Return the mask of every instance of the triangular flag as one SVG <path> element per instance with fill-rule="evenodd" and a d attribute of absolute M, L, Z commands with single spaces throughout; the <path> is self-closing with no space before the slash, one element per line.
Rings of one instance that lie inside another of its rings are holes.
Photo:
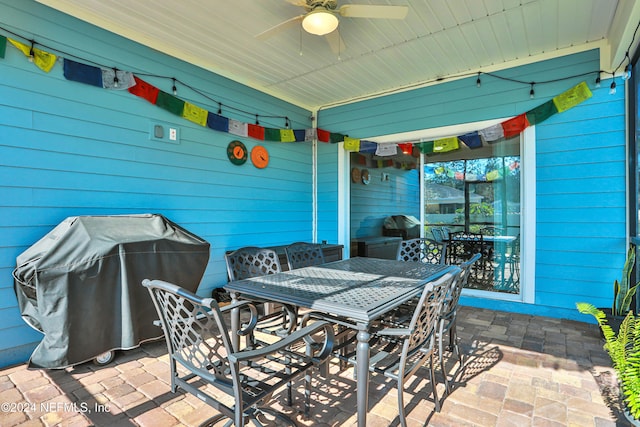
<path fill-rule="evenodd" d="M 330 132 L 320 129 L 316 129 L 317 131 L 317 137 L 318 141 L 324 142 L 328 143 L 330 140 Z"/>
<path fill-rule="evenodd" d="M 136 85 L 128 89 L 129 92 L 148 101 L 155 105 L 159 94 L 159 89 L 152 85 L 140 79 L 134 75 L 134 79 L 136 83 Z"/>
<path fill-rule="evenodd" d="M 456 150 L 459 148 L 458 138 L 454 136 L 454 137 L 443 138 L 434 140 L 434 153 L 441 153 Z"/>
<path fill-rule="evenodd" d="M 7 40 L 8 39 L 4 36 L 0 36 L 0 58 L 4 58 L 5 56 Z"/>
<path fill-rule="evenodd" d="M 87 84 L 98 87 L 102 87 L 102 72 L 100 68 L 76 62 L 65 58 L 63 65 L 63 75 L 68 80 Z"/>
<path fill-rule="evenodd" d="M 494 142 L 504 137 L 504 130 L 501 124 L 497 124 L 478 131 L 478 132 L 483 139 L 488 142 Z"/>
<path fill-rule="evenodd" d="M 49 72 L 55 64 L 57 58 L 55 54 L 49 53 L 37 48 L 29 46 L 15 40 L 9 38 L 8 41 L 21 51 L 27 57 L 31 57 L 33 51 L 33 63 L 45 72 Z"/>
<path fill-rule="evenodd" d="M 280 129 L 280 141 L 283 142 L 295 142 L 296 138 L 294 133 L 292 129 Z"/>
<path fill-rule="evenodd" d="M 182 117 L 197 124 L 201 126 L 206 126 L 208 117 L 208 111 L 200 107 L 185 101 Z"/>
<path fill-rule="evenodd" d="M 586 83 L 584 81 L 563 93 L 553 98 L 553 101 L 559 113 L 563 112 L 579 104 L 592 96 L 592 94 Z"/>
<path fill-rule="evenodd" d="M 482 141 L 478 132 L 474 131 L 463 135 L 459 135 L 458 138 L 460 140 L 470 149 L 474 149 L 482 147 Z"/>
<path fill-rule="evenodd" d="M 361 140 L 360 143 L 359 152 L 364 153 L 375 153 L 377 149 L 377 143 L 371 141 Z"/>
<path fill-rule="evenodd" d="M 247 137 L 248 135 L 248 128 L 247 123 L 244 123 L 233 119 L 229 119 L 228 124 L 228 132 L 235 135 L 240 136 Z"/>
<path fill-rule="evenodd" d="M 159 91 L 158 96 L 155 105 L 178 116 L 182 116 L 185 104 L 186 102 L 170 94 L 163 91 Z"/>
<path fill-rule="evenodd" d="M 267 141 L 277 141 L 279 142 L 281 137 L 280 130 L 281 129 L 271 128 L 265 128 L 265 132 L 264 139 Z"/>
<path fill-rule="evenodd" d="M 527 119 L 531 125 L 535 125 L 541 123 L 548 118 L 554 114 L 558 113 L 558 111 L 553 100 L 550 100 L 531 110 L 526 113 Z"/>
<path fill-rule="evenodd" d="M 263 126 L 256 124 L 249 124 L 251 123 L 247 124 L 247 135 L 252 138 L 260 140 L 265 140 L 265 129 Z"/>
<path fill-rule="evenodd" d="M 128 89 L 136 84 L 132 73 L 130 72 L 112 69 L 101 69 L 102 79 L 102 86 L 107 89 L 124 90 Z"/>
<path fill-rule="evenodd" d="M 356 151 L 356 152 L 360 150 L 360 139 L 345 137 L 344 140 L 344 149 L 348 151 Z"/>
<path fill-rule="evenodd" d="M 529 123 L 527 119 L 526 114 L 522 114 L 517 116 L 502 123 L 501 124 L 503 128 L 505 138 L 509 138 L 516 135 L 520 134 L 523 130 L 529 126 Z"/>
<path fill-rule="evenodd" d="M 397 154 L 397 144 L 393 143 L 387 143 L 385 144 L 378 144 L 377 147 L 375 154 L 378 156 L 392 156 Z"/>
<path fill-rule="evenodd" d="M 207 119 L 207 126 L 214 130 L 225 132 L 229 132 L 229 119 L 223 116 L 210 112 L 209 113 Z"/>

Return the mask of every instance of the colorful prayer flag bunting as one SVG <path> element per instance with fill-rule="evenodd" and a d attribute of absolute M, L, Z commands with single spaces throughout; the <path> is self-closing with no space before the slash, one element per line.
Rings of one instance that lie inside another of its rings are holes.
<path fill-rule="evenodd" d="M 264 133 L 264 139 L 267 141 L 281 141 L 281 136 L 280 131 L 279 129 L 271 128 L 265 128 Z"/>
<path fill-rule="evenodd" d="M 182 116 L 185 104 L 186 102 L 170 94 L 163 91 L 159 91 L 156 102 L 156 106 L 164 109 L 178 116 Z"/>
<path fill-rule="evenodd" d="M 5 56 L 7 42 L 7 38 L 4 36 L 0 36 L 0 58 L 4 58 Z"/>
<path fill-rule="evenodd" d="M 482 145 L 482 141 L 480 136 L 478 132 L 474 131 L 463 135 L 458 136 L 458 139 L 462 141 L 467 147 L 471 149 L 480 148 Z"/>
<path fill-rule="evenodd" d="M 592 96 L 592 94 L 586 83 L 584 81 L 563 93 L 553 98 L 553 101 L 559 113 L 563 112 L 579 104 Z"/>
<path fill-rule="evenodd" d="M 378 144 L 377 147 L 375 154 L 378 156 L 392 156 L 397 154 L 397 144 L 389 143 L 387 144 Z"/>
<path fill-rule="evenodd" d="M 63 64 L 63 75 L 68 80 L 87 84 L 98 87 L 102 87 L 102 72 L 100 68 L 76 62 L 65 58 Z"/>
<path fill-rule="evenodd" d="M 321 129 L 317 129 L 317 137 L 318 141 L 324 142 L 328 143 L 330 140 L 330 132 Z"/>
<path fill-rule="evenodd" d="M 135 85 L 136 83 L 132 73 L 124 71 L 112 69 L 101 69 L 102 81 L 102 86 L 103 88 L 119 90 L 126 90 Z"/>
<path fill-rule="evenodd" d="M 400 143 L 402 144 L 398 144 L 398 147 L 402 153 L 411 155 L 413 150 L 413 144 L 411 143 Z"/>
<path fill-rule="evenodd" d="M 291 129 L 281 129 L 279 130 L 280 134 L 280 141 L 283 142 L 295 142 L 296 138 L 293 130 Z"/>
<path fill-rule="evenodd" d="M 376 152 L 377 147 L 377 143 L 369 141 L 363 140 L 361 140 L 360 143 L 359 148 L 359 152 L 364 153 L 370 153 L 372 154 Z"/>
<path fill-rule="evenodd" d="M 552 99 L 525 113 L 530 124 L 531 125 L 535 125 L 541 123 L 545 120 L 558 112 L 555 104 Z"/>
<path fill-rule="evenodd" d="M 350 151 L 360 151 L 360 143 L 361 143 L 360 139 L 345 137 L 344 140 L 344 149 Z"/>
<path fill-rule="evenodd" d="M 302 142 L 306 141 L 306 129 L 295 129 L 293 130 L 295 137 L 295 141 L 298 142 Z"/>
<path fill-rule="evenodd" d="M 319 141 L 317 130 L 316 128 L 307 128 L 309 129 L 305 129 L 305 134 L 304 141 L 309 142 L 311 142 L 318 138 Z"/>
<path fill-rule="evenodd" d="M 156 104 L 157 99 L 160 92 L 158 88 L 138 78 L 134 74 L 134 78 L 136 85 L 128 89 L 129 92 L 135 95 L 144 99 L 153 104 Z"/>
<path fill-rule="evenodd" d="M 505 138 L 509 138 L 516 135 L 520 134 L 525 128 L 529 126 L 529 123 L 527 119 L 526 114 L 522 114 L 517 116 L 502 123 L 502 126 Z"/>
<path fill-rule="evenodd" d="M 490 142 L 495 142 L 504 137 L 504 130 L 501 124 L 497 124 L 478 131 L 480 135 L 485 141 Z"/>
<path fill-rule="evenodd" d="M 430 141 L 426 142 L 422 142 L 417 144 L 419 148 L 421 153 L 425 154 L 429 154 L 434 152 L 434 143 L 433 141 Z"/>
<path fill-rule="evenodd" d="M 261 140 L 265 140 L 265 129 L 263 126 L 256 124 L 252 124 L 248 123 L 247 126 L 247 135 L 255 139 Z"/>
<path fill-rule="evenodd" d="M 229 119 L 223 116 L 209 112 L 207 119 L 207 126 L 212 129 L 223 132 L 229 132 Z"/>
<path fill-rule="evenodd" d="M 434 140 L 434 144 L 433 151 L 436 153 L 441 153 L 455 150 L 459 148 L 458 139 L 456 135 L 455 137 L 451 137 Z"/>
<path fill-rule="evenodd" d="M 35 47 L 29 46 L 13 39 L 9 38 L 8 41 L 17 48 L 22 51 L 25 56 L 31 58 L 33 54 L 33 63 L 41 69 L 46 72 L 48 72 L 52 69 L 56 62 L 57 57 L 56 55 L 42 50 Z"/>
<path fill-rule="evenodd" d="M 206 126 L 208 117 L 208 111 L 188 102 L 185 102 L 182 114 L 182 117 L 201 126 Z"/>
<path fill-rule="evenodd" d="M 330 143 L 336 143 L 343 142 L 345 137 L 345 135 L 337 133 L 330 133 Z"/>
<path fill-rule="evenodd" d="M 241 122 L 237 120 L 232 119 L 228 119 L 228 132 L 235 135 L 243 137 L 247 137 L 248 135 L 248 127 L 247 123 Z"/>

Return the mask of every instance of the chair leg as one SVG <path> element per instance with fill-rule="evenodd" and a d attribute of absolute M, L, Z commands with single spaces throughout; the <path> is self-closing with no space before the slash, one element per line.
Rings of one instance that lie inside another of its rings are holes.
<path fill-rule="evenodd" d="M 450 389 L 448 380 L 448 376 L 445 368 L 444 359 L 444 347 L 443 343 L 444 339 L 444 320 L 441 320 L 439 324 L 438 341 L 438 357 L 442 373 L 444 380 L 446 393 L 448 394 L 450 393 Z"/>
<path fill-rule="evenodd" d="M 434 396 L 435 410 L 436 412 L 440 412 L 440 402 L 438 397 L 436 385 L 435 380 L 435 371 L 434 366 L 433 353 L 431 353 L 430 358 L 430 381 L 432 386 L 433 396 Z"/>
<path fill-rule="evenodd" d="M 406 427 L 406 420 L 404 404 L 404 398 L 403 394 L 404 390 L 404 386 L 402 377 L 398 377 L 398 388 L 397 392 L 398 394 L 398 398 L 397 396 L 398 402 L 399 419 L 401 427 Z"/>

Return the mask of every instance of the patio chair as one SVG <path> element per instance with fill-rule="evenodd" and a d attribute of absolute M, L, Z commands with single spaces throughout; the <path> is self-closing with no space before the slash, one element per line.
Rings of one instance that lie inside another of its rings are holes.
<path fill-rule="evenodd" d="M 325 263 L 324 253 L 321 245 L 303 242 L 297 242 L 285 247 L 285 253 L 290 270 L 310 266 L 317 265 Z"/>
<path fill-rule="evenodd" d="M 239 249 L 225 255 L 225 259 L 229 281 L 241 280 L 249 278 L 264 276 L 281 272 L 281 267 L 277 253 L 270 249 L 248 246 Z M 255 330 L 272 335 L 285 336 L 291 333 L 296 328 L 297 314 L 297 307 L 283 305 L 276 309 L 271 302 L 251 297 L 251 300 L 263 314 Z M 247 338 L 247 345 L 256 345 L 254 336 L 250 334 Z"/>
<path fill-rule="evenodd" d="M 443 241 L 440 242 L 426 238 L 415 238 L 417 239 L 404 240 L 400 242 L 397 255 L 397 260 L 404 261 L 420 262 L 436 264 L 444 264 L 446 260 L 446 253 L 447 243 Z"/>
<path fill-rule="evenodd" d="M 462 354 L 458 346 L 457 331 L 456 327 L 457 323 L 457 314 L 458 304 L 461 293 L 467 282 L 472 269 L 474 265 L 481 257 L 481 253 L 476 253 L 472 258 L 460 265 L 460 272 L 452 282 L 443 302 L 442 312 L 439 317 L 439 323 L 437 332 L 438 348 L 438 355 L 447 393 L 450 393 L 450 390 L 448 378 L 444 363 L 444 337 L 448 332 L 449 338 L 449 349 L 458 359 L 461 369 L 463 366 L 463 361 Z"/>
<path fill-rule="evenodd" d="M 403 396 L 407 380 L 417 372 L 424 364 L 429 364 L 429 374 L 436 412 L 440 412 L 440 403 L 435 382 L 434 357 L 437 350 L 436 343 L 436 330 L 444 299 L 454 280 L 461 270 L 456 266 L 455 270 L 426 285 L 409 318 L 387 318 L 381 322 L 382 328 L 375 331 L 370 341 L 371 349 L 369 369 L 371 373 L 380 374 L 397 381 L 397 393 L 400 425 L 406 427 L 406 421 Z M 355 365 L 357 360 L 354 356 L 348 360 Z"/>
<path fill-rule="evenodd" d="M 148 289 L 160 319 L 159 323 L 163 328 L 170 357 L 171 391 L 175 393 L 178 387 L 202 400 L 221 413 L 206 421 L 208 426 L 227 417 L 236 426 L 244 426 L 247 421 L 252 420 L 259 426 L 256 417 L 262 414 L 269 414 L 290 425 L 296 425 L 284 415 L 265 407 L 279 389 L 304 375 L 324 361 L 331 353 L 333 341 L 333 328 L 326 322 L 316 322 L 262 348 L 236 351 L 232 348 L 230 331 L 223 318 L 224 313 L 241 305 L 250 309 L 251 319 L 239 334 L 249 334 L 257 321 L 257 310 L 248 300 L 220 308 L 214 298 L 202 298 L 174 284 L 156 280 L 144 280 L 143 285 Z M 310 345 L 305 344 L 312 334 L 318 343 L 320 334 L 324 336 L 323 346 L 317 348 L 316 353 Z M 309 405 L 309 393 L 305 395 L 305 414 Z"/>

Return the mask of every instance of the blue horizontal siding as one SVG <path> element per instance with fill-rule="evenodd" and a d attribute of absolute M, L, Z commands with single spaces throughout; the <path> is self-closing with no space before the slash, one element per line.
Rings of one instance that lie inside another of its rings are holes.
<path fill-rule="evenodd" d="M 271 246 L 312 239 L 313 218 L 312 147 L 310 143 L 282 143 L 243 138 L 196 125 L 125 91 L 111 91 L 66 80 L 60 63 L 47 74 L 36 68 L 16 49 L 10 46 L 0 64 L 0 217 L 0 271 L 5 279 L 0 281 L 0 323 L 7 326 L 0 330 L 0 366 L 25 357 L 40 339 L 21 319 L 13 291 L 11 273 L 18 255 L 68 216 L 146 213 L 160 213 L 211 243 L 211 258 L 198 291 L 204 296 L 227 281 L 223 257 L 225 251 L 247 245 Z M 142 74 L 173 76 L 197 89 L 200 94 L 178 84 L 178 97 L 211 111 L 217 111 L 219 101 L 226 117 L 253 123 L 256 114 L 287 116 L 294 130 L 311 127 L 309 111 L 160 53 L 29 0 L 22 2 L 0 0 L 0 26 L 86 60 Z M 249 150 L 260 144 L 268 149 L 271 161 L 266 169 L 256 169 L 250 161 L 239 167 L 227 160 L 226 147 L 234 139 L 242 140 Z M 178 145 L 150 140 L 149 133 L 154 123 L 176 126 L 181 134 Z M 333 173 L 325 176 L 327 200 L 335 186 L 335 147 L 326 147 L 334 150 L 326 153 L 325 169 L 333 168 Z M 171 79 L 142 76 L 144 80 L 166 91 L 171 89 Z M 284 119 L 260 117 L 260 123 L 265 127 L 284 128 Z M 336 240 L 335 224 L 326 230 L 327 239 Z M 335 202 L 329 202 L 324 209 L 335 217 Z"/>
<path fill-rule="evenodd" d="M 594 88 L 593 83 L 597 74 L 536 85 L 536 99 L 528 97 L 529 87 L 483 75 L 480 89 L 475 86 L 476 76 L 324 110 L 320 114 L 320 125 L 357 137 L 376 136 L 511 116 L 528 111 L 584 80 L 591 88 L 593 96 L 578 106 L 553 116 L 536 127 L 536 203 L 535 304 L 526 304 L 465 296 L 460 302 L 470 305 L 526 313 L 585 320 L 575 309 L 575 302 L 585 300 L 604 306 L 610 305 L 613 280 L 619 275 L 626 251 L 626 180 L 624 97 L 623 82 L 617 81 L 619 89 L 615 95 L 608 95 L 608 88 Z M 599 51 L 593 50 L 499 71 L 498 75 L 523 81 L 548 81 L 599 70 Z"/>

